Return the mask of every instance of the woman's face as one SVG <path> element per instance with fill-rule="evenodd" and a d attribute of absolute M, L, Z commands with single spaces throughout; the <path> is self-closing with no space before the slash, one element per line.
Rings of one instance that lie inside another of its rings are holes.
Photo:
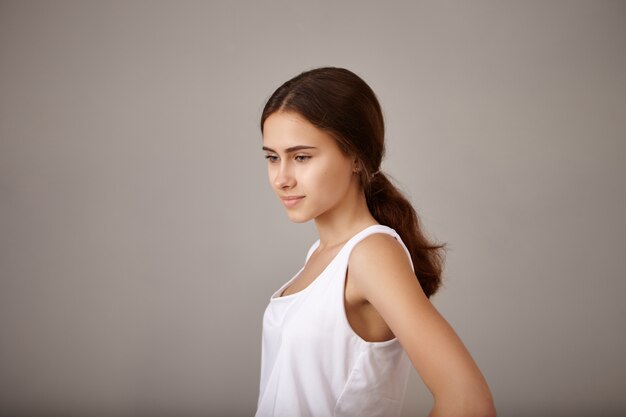
<path fill-rule="evenodd" d="M 330 216 L 344 208 L 358 185 L 357 176 L 352 173 L 356 165 L 354 161 L 340 150 L 336 142 L 330 134 L 317 128 L 297 113 L 280 111 L 272 114 L 265 120 L 263 128 L 263 149 L 266 154 L 269 179 L 271 185 L 285 207 L 291 220 L 298 223 L 325 216 Z"/>

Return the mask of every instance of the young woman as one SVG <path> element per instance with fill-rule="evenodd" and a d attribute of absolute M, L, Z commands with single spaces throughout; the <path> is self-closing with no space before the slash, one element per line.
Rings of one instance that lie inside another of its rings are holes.
<path fill-rule="evenodd" d="M 456 333 L 428 300 L 440 286 L 444 246 L 430 244 L 420 228 L 418 217 L 410 204 L 390 182 L 380 168 L 384 152 L 384 127 L 381 109 L 374 93 L 362 79 L 346 69 L 330 67 L 307 71 L 286 82 L 273 93 L 262 112 L 261 126 L 270 182 L 291 220 L 298 223 L 314 220 L 320 238 L 309 249 L 303 267 L 271 297 L 263 318 L 262 363 L 257 417 L 341 416 L 366 417 L 370 416 L 393 417 L 400 414 L 411 362 L 435 398 L 431 416 L 496 416 L 493 400 L 485 379 Z"/>

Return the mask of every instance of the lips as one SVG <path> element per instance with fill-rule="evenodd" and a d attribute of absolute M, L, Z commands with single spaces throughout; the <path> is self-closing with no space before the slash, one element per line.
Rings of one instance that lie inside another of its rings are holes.
<path fill-rule="evenodd" d="M 284 205 L 289 208 L 294 206 L 296 205 L 306 197 L 304 196 L 282 196 L 284 197 L 280 197 Z"/>

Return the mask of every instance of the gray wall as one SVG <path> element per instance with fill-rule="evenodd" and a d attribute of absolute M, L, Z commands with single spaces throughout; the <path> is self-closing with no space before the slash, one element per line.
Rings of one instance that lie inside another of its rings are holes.
<path fill-rule="evenodd" d="M 65 415 L 147 415 L 170 412 L 179 415 L 243 416 L 253 414 L 258 392 L 261 316 L 271 293 L 297 270 L 316 235 L 313 225 L 292 225 L 267 184 L 257 120 L 265 100 L 280 83 L 303 70 L 324 65 L 346 66 L 361 75 L 380 96 L 388 125 L 388 156 L 383 166 L 409 195 L 432 238 L 449 243 L 445 287 L 433 300 L 465 342 L 489 381 L 501 416 L 626 414 L 623 384 L 626 373 L 625 293 L 626 173 L 626 1 L 551 1 L 367 2 L 360 1 L 284 2 L 0 1 L 0 414 L 54 412 Z M 405 404 L 405 415 L 425 415 L 433 400 L 414 372 Z"/>

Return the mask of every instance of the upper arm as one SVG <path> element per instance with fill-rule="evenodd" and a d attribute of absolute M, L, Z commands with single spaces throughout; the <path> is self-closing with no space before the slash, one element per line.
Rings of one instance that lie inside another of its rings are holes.
<path fill-rule="evenodd" d="M 467 394 L 491 397 L 484 378 L 467 350 L 452 328 L 435 308 L 426 296 L 412 270 L 410 262 L 400 243 L 388 234 L 373 234 L 362 241 L 353 249 L 349 262 L 350 278 L 357 294 L 373 305 L 400 342 L 420 376 L 435 398 L 458 398 Z"/>

